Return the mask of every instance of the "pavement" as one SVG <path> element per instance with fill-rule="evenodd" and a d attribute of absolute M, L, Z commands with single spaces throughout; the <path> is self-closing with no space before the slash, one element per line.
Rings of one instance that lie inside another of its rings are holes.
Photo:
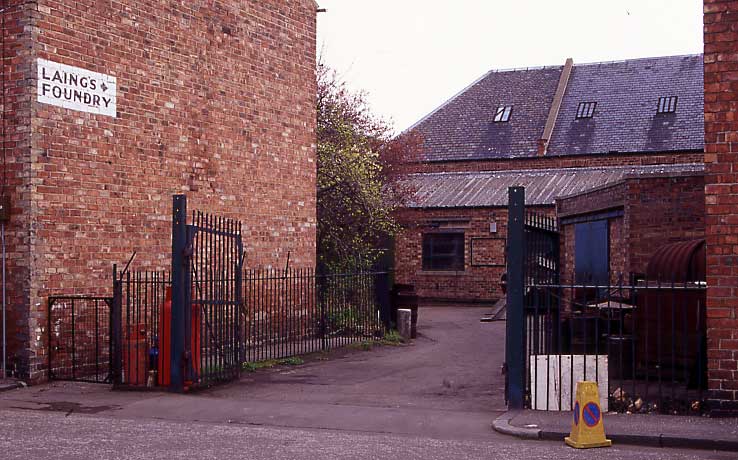
<path fill-rule="evenodd" d="M 588 454 L 565 447 L 558 432 L 568 434 L 568 414 L 545 413 L 507 413 L 503 399 L 504 379 L 500 371 L 504 355 L 504 322 L 480 322 L 490 308 L 433 307 L 420 309 L 420 337 L 410 345 L 399 347 L 382 346 L 368 351 L 350 348 L 309 356 L 303 365 L 278 367 L 245 374 L 237 382 L 186 395 L 157 392 L 111 391 L 108 385 L 57 382 L 0 393 L 0 458 L 307 458 L 464 458 L 508 459 L 519 458 L 591 458 Z M 615 447 L 597 452 L 600 457 L 616 459 L 717 459 L 738 458 L 734 452 L 696 451 L 690 448 L 666 449 L 630 446 L 616 441 Z M 735 433 L 735 423 L 725 419 L 688 422 L 686 418 L 670 417 L 660 425 L 661 434 L 694 434 L 689 423 L 710 423 L 699 430 L 716 430 L 730 439 Z M 611 439 L 616 424 L 608 414 L 604 420 Z M 534 442 L 517 436 L 539 439 Z M 728 443 L 714 447 L 723 450 Z"/>
<path fill-rule="evenodd" d="M 603 421 L 607 438 L 612 440 L 614 444 L 625 444 L 652 447 L 683 448 L 738 452 L 738 418 L 717 418 L 648 414 L 617 414 L 609 413 L 604 416 Z M 553 440 L 561 441 L 565 436 L 569 436 L 571 430 L 572 418 L 571 412 L 535 411 L 510 411 L 496 418 L 493 424 L 494 429 L 500 433 L 524 439 Z"/>

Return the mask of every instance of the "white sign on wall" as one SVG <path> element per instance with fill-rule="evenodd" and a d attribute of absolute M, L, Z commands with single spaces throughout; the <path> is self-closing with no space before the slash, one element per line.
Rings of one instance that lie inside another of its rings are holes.
<path fill-rule="evenodd" d="M 37 96 L 39 102 L 69 109 L 115 117 L 117 116 L 117 81 L 116 77 L 42 59 L 38 59 L 38 79 Z"/>

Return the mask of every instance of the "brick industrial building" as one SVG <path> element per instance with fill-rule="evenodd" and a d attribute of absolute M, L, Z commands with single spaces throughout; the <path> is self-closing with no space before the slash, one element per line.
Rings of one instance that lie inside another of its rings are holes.
<path fill-rule="evenodd" d="M 136 250 L 138 268 L 167 268 L 171 249 L 171 195 L 186 193 L 191 207 L 242 220 L 247 267 L 284 266 L 289 253 L 292 266 L 312 266 L 315 261 L 315 59 L 316 7 L 315 0 L 182 2 L 147 0 L 98 1 L 94 0 L 4 0 L 2 4 L 2 195 L 9 197 L 11 210 L 6 227 L 9 370 L 15 375 L 35 381 L 44 378 L 47 297 L 62 294 L 110 294 L 112 264 L 125 262 Z"/>
<path fill-rule="evenodd" d="M 560 267 L 562 283 L 591 283 L 616 286 L 626 284 L 645 277 L 648 265 L 657 249 L 671 243 L 703 239 L 705 235 L 704 172 L 701 164 L 690 168 L 682 166 L 670 171 L 667 166 L 653 174 L 632 175 L 585 192 L 557 198 L 556 209 L 562 245 Z M 598 266 L 597 261 L 606 261 Z"/>
<path fill-rule="evenodd" d="M 396 241 L 396 265 L 398 281 L 414 285 L 420 296 L 430 299 L 492 301 L 502 296 L 499 281 L 505 271 L 505 242 L 507 235 L 507 189 L 511 186 L 526 186 L 527 207 L 552 216 L 556 210 L 556 199 L 595 191 L 606 204 L 602 209 L 591 209 L 591 197 L 561 201 L 571 218 L 584 214 L 588 220 L 611 220 L 611 236 L 623 238 L 613 242 L 599 262 L 603 271 L 639 272 L 648 256 L 626 231 L 623 223 L 644 224 L 650 205 L 636 203 L 637 195 L 664 194 L 671 199 L 664 205 L 678 208 L 680 203 L 697 201 L 694 213 L 700 214 L 702 199 L 704 129 L 703 124 L 703 67 L 701 54 L 576 65 L 569 60 L 564 66 L 490 72 L 412 127 L 425 141 L 424 159 L 409 181 L 416 190 L 413 203 L 399 214 L 405 229 Z M 661 219 L 650 224 L 650 230 L 659 234 L 663 243 L 702 236 L 704 218 L 696 217 L 690 232 L 678 227 L 678 222 Z M 619 215 L 597 214 L 620 207 Z M 574 271 L 576 267 L 563 263 L 563 270 Z M 633 191 L 624 200 L 623 188 Z M 647 252 L 657 248 L 647 244 Z"/>

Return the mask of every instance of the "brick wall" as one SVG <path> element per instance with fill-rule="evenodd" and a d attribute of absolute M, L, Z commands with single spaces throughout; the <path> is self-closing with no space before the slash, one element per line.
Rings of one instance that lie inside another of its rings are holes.
<path fill-rule="evenodd" d="M 25 225 L 31 275 L 26 277 L 30 290 L 19 315 L 25 315 L 30 337 L 23 346 L 29 355 L 22 373 L 35 379 L 43 376 L 46 297 L 53 294 L 110 294 L 111 264 L 124 262 L 135 249 L 138 253 L 136 268 L 167 268 L 169 264 L 172 193 L 186 193 L 191 207 L 243 220 L 245 227 L 244 241 L 247 267 L 283 266 L 289 253 L 292 266 L 313 266 L 315 259 L 315 3 L 311 1 L 255 1 L 175 2 L 162 0 L 42 0 L 27 8 L 31 19 L 20 40 L 32 44 L 15 68 L 27 109 L 18 129 L 32 130 L 21 142 L 30 158 L 28 181 L 30 200 L 15 202 L 14 222 Z M 117 119 L 64 109 L 36 102 L 36 57 L 118 77 Z"/>
<path fill-rule="evenodd" d="M 12 373 L 23 366 L 31 352 L 29 348 L 31 336 L 28 311 L 30 291 L 30 215 L 24 211 L 30 209 L 31 197 L 30 183 L 31 165 L 31 82 L 25 78 L 30 71 L 30 64 L 32 53 L 32 38 L 28 32 L 32 23 L 33 6 L 22 0 L 10 0 L 3 3 L 6 10 L 1 15 L 3 23 L 2 32 L 2 69 L 0 87 L 0 112 L 2 119 L 2 138 L 0 142 L 3 157 L 1 193 L 5 193 L 11 197 L 13 219 L 6 225 L 7 263 L 7 282 L 10 287 L 7 291 L 8 370 Z"/>
<path fill-rule="evenodd" d="M 589 213 L 600 212 L 613 208 L 619 208 L 623 207 L 625 198 L 626 188 L 624 181 L 619 181 L 615 183 L 596 188 L 590 191 L 570 196 L 557 199 L 557 215 L 560 219 Z"/>
<path fill-rule="evenodd" d="M 708 288 L 707 304 L 708 368 L 708 383 L 714 402 L 712 406 L 715 412 L 729 411 L 738 412 L 738 328 L 738 235 L 738 219 L 736 211 L 738 200 L 738 121 L 736 117 L 738 102 L 738 4 L 734 1 L 714 0 L 704 0 L 705 122 L 706 204 Z"/>
<path fill-rule="evenodd" d="M 645 273 L 650 258 L 658 247 L 671 243 L 688 240 L 705 238 L 704 176 L 685 176 L 626 180 L 627 188 L 625 203 L 625 233 L 628 237 L 628 271 L 633 272 Z"/>
<path fill-rule="evenodd" d="M 460 208 L 456 209 L 406 209 L 401 211 L 398 217 L 403 225 L 403 230 L 396 240 L 395 255 L 396 282 L 414 284 L 417 294 L 425 299 L 492 302 L 502 297 L 500 283 L 502 275 L 506 273 L 505 258 L 505 249 L 507 234 L 507 208 Z M 424 233 L 445 231 L 463 231 L 465 236 L 464 253 L 465 270 L 457 272 L 445 272 L 423 271 L 422 266 L 422 238 Z M 552 207 L 530 208 L 528 209 L 548 214 L 552 214 Z M 490 233 L 490 224 L 494 221 L 497 225 L 497 233 Z"/>
<path fill-rule="evenodd" d="M 550 156 L 510 159 L 497 159 L 478 161 L 435 162 L 419 164 L 412 170 L 419 172 L 453 172 L 510 170 L 527 169 L 568 168 L 643 165 L 692 163 L 703 163 L 703 152 L 677 152 L 675 153 L 637 153 L 633 154 L 623 153 L 614 155 L 610 154 L 558 156 Z"/>

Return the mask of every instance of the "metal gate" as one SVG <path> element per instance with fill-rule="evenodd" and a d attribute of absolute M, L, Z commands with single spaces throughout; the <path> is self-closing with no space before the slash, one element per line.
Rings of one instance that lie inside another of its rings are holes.
<path fill-rule="evenodd" d="M 559 282 L 559 235 L 554 217 L 525 212 L 525 190 L 521 187 L 510 187 L 509 192 L 507 257 L 507 278 L 508 284 L 506 320 L 506 399 L 511 409 L 523 409 L 530 400 L 530 376 L 529 369 L 531 352 L 549 349 L 555 345 L 550 341 L 551 335 L 545 333 L 557 322 L 558 312 L 556 305 L 547 304 L 546 315 L 539 315 L 530 308 L 537 299 L 538 292 L 535 286 L 555 284 Z"/>
<path fill-rule="evenodd" d="M 184 288 L 185 356 L 192 358 L 187 360 L 186 382 L 202 385 L 238 378 L 244 355 L 243 320 L 244 311 L 243 298 L 243 253 L 241 222 L 198 212 L 192 214 L 193 223 L 187 226 L 187 240 L 184 250 L 185 278 Z"/>
<path fill-rule="evenodd" d="M 243 360 L 243 249 L 241 224 L 236 221 L 199 212 L 191 213 L 191 223 L 187 222 L 187 204 L 185 195 L 174 195 L 173 204 L 171 271 L 150 272 L 128 271 L 128 266 L 118 275 L 114 266 L 114 295 L 111 327 L 114 383 L 118 386 L 146 387 L 166 387 L 173 391 L 182 391 L 238 378 Z"/>
<path fill-rule="evenodd" d="M 175 195 L 173 201 L 171 272 L 128 271 L 133 258 L 121 273 L 113 266 L 113 297 L 58 296 L 49 298 L 48 317 L 48 378 L 95 382 L 111 382 L 118 386 L 162 386 L 177 391 L 238 378 L 244 356 L 243 254 L 242 229 L 240 222 L 199 212 L 192 213 L 192 222 L 188 224 L 186 199 L 185 195 Z"/>
<path fill-rule="evenodd" d="M 555 218 L 525 212 L 523 188 L 510 188 L 508 236 L 508 280 L 506 357 L 508 385 L 506 395 L 512 409 L 528 408 L 538 410 L 571 410 L 577 381 L 588 380 L 598 382 L 603 410 L 626 412 L 656 412 L 674 414 L 699 413 L 705 408 L 706 373 L 705 318 L 706 286 L 704 278 L 688 275 L 667 274 L 669 269 L 648 270 L 646 275 L 611 273 L 608 266 L 603 276 L 592 277 L 584 270 L 580 277 L 572 266 L 572 272 L 561 273 L 559 249 L 560 237 Z M 685 251 L 696 254 L 700 242 L 685 242 L 675 245 L 666 245 L 656 251 Z M 669 264 L 674 262 L 673 253 L 663 257 Z M 585 241 L 592 235 L 582 234 Z"/>
<path fill-rule="evenodd" d="M 58 296 L 49 298 L 48 305 L 47 327 L 48 339 L 48 376 L 50 380 L 67 380 L 100 383 L 110 383 L 112 371 L 110 329 L 110 318 L 113 299 L 108 297 L 80 296 Z"/>

